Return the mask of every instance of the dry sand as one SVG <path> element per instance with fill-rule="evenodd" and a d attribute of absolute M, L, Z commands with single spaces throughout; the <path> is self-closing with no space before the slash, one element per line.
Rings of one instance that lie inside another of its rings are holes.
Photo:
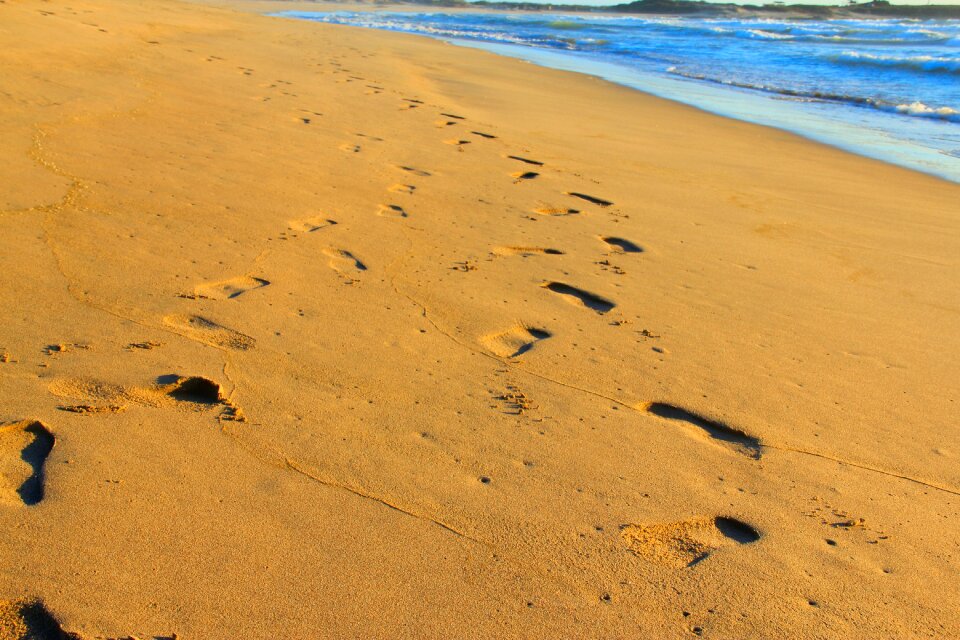
<path fill-rule="evenodd" d="M 56 626 L 85 637 L 249 638 L 960 638 L 960 444 L 957 431 L 960 343 L 960 186 L 844 153 L 785 133 L 713 116 L 600 81 L 415 37 L 262 17 L 255 2 L 236 9 L 167 0 L 0 1 L 0 275 L 0 530 L 0 638 L 54 638 Z"/>

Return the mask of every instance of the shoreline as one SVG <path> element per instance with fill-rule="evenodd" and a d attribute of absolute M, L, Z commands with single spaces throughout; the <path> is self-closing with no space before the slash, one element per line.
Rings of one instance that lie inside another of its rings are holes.
<path fill-rule="evenodd" d="M 951 183 L 960 184 L 960 162 L 953 158 L 955 166 L 933 166 L 944 152 L 935 148 L 917 147 L 910 139 L 897 142 L 912 145 L 910 156 L 904 156 L 901 149 L 894 150 L 882 137 L 879 132 L 851 125 L 843 121 L 798 110 L 791 115 L 782 111 L 796 108 L 790 104 L 775 106 L 767 102 L 768 94 L 756 94 L 738 87 L 699 83 L 684 91 L 682 79 L 656 75 L 611 63 L 558 51 L 480 40 L 474 40 L 389 29 L 377 30 L 421 36 L 458 46 L 482 50 L 532 63 L 540 67 L 569 71 L 597 78 L 675 103 L 693 107 L 710 114 L 792 133 L 809 141 L 941 179 Z M 322 10 L 300 12 L 320 14 L 350 11 L 391 13 L 405 10 L 409 5 L 393 5 L 386 7 L 351 6 L 345 9 L 336 4 L 325 3 Z M 308 18 L 285 14 L 286 10 L 263 15 L 289 19 L 314 21 Z M 423 6 L 419 13 L 445 13 L 446 9 Z M 376 27 L 334 23 L 343 26 L 372 29 Z M 493 9 L 481 9 L 478 13 L 504 13 Z M 470 12 L 469 8 L 454 8 L 455 12 Z M 299 4 L 296 0 L 282 4 Z M 805 122 L 797 126 L 796 121 Z"/>
<path fill-rule="evenodd" d="M 0 568 L 0 639 L 18 638 L 38 619 L 80 637 L 278 638 L 367 637 L 553 638 L 557 637 L 758 638 L 930 637 L 960 635 L 957 539 L 960 434 L 954 429 L 960 352 L 960 186 L 778 130 L 712 114 L 594 77 L 405 34 L 265 17 L 260 2 L 158 0 L 138 7 L 119 0 L 77 0 L 68 7 L 27 0 L 0 5 L 0 103 L 9 114 L 0 143 L 0 268 L 5 321 L 0 326 Z"/>

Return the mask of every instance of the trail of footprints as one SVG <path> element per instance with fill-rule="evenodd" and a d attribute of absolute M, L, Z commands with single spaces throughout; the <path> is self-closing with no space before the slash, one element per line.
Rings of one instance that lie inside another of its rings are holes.
<path fill-rule="evenodd" d="M 670 404 L 650 401 L 636 409 L 665 422 L 679 424 L 694 437 L 720 446 L 751 459 L 759 459 L 763 452 L 759 440 L 737 429 Z M 724 545 L 731 540 L 742 543 L 751 542 L 756 538 L 749 526 L 729 518 L 711 520 L 697 520 L 643 534 L 646 540 L 657 538 L 656 532 L 684 531 L 686 536 L 697 543 L 687 544 L 685 548 L 699 550 L 683 562 L 691 565 L 703 559 L 714 549 Z M 518 323 L 505 329 L 481 336 L 478 340 L 484 349 L 495 356 L 510 360 L 520 359 L 553 335 L 545 328 Z M 604 315 L 618 306 L 614 301 L 566 282 L 546 281 L 541 284 L 542 288 L 570 305 Z M 546 165 L 541 160 L 508 153 L 505 158 L 531 168 L 509 174 L 516 184 L 539 178 Z M 548 256 L 565 255 L 561 249 L 532 246 L 496 246 L 491 250 L 494 256 Z M 596 238 L 613 254 L 641 254 L 644 248 L 629 239 L 617 236 L 601 235 Z M 551 217 L 578 215 L 580 210 L 572 207 L 541 203 L 532 210 L 539 215 Z M 578 191 L 566 191 L 564 195 L 604 209 L 615 205 L 611 200 Z M 625 529 L 625 537 L 633 536 L 633 550 L 637 551 L 639 525 L 631 525 L 631 529 Z M 443 112 L 442 117 L 456 119 L 440 121 L 443 127 L 456 125 L 462 118 Z M 671 533 L 665 538 L 675 542 L 679 538 Z M 473 131 L 485 139 L 496 136 Z M 609 261 L 601 261 L 601 265 L 609 265 Z"/>
<path fill-rule="evenodd" d="M 636 408 L 664 422 L 681 424 L 693 437 L 703 439 L 733 451 L 750 459 L 760 459 L 762 448 L 759 440 L 737 429 L 670 404 L 659 402 L 651 402 Z M 552 335 L 548 329 L 519 322 L 508 328 L 481 336 L 479 340 L 482 347 L 495 356 L 511 360 L 519 359 Z M 614 301 L 571 284 L 559 281 L 548 281 L 541 284 L 542 288 L 571 305 L 603 315 L 617 307 Z M 700 521 L 680 527 L 695 537 L 714 539 L 737 539 L 739 534 L 726 535 L 737 529 L 732 525 L 733 519 L 716 519 L 710 527 Z M 493 246 L 492 253 L 496 256 L 556 256 L 566 254 L 563 250 L 548 246 Z M 539 170 L 527 169 L 510 174 L 516 183 L 537 179 L 546 165 L 540 160 L 508 153 L 505 158 Z M 637 254 L 645 252 L 641 246 L 626 238 L 601 234 L 597 239 L 611 252 L 617 254 Z M 533 212 L 546 216 L 566 216 L 580 214 L 579 210 L 571 207 L 540 204 Z M 614 203 L 607 199 L 576 191 L 569 191 L 564 194 L 601 208 L 611 207 Z M 464 116 L 443 112 L 437 124 L 442 127 L 454 126 L 465 120 Z M 430 177 L 429 172 L 410 166 L 396 165 L 397 169 L 419 177 Z M 411 194 L 417 189 L 413 185 L 402 184 L 390 186 L 389 192 Z M 403 209 L 395 205 L 381 205 L 380 216 L 388 210 L 398 215 Z M 470 132 L 484 139 L 497 139 L 496 135 L 478 131 Z M 462 139 L 446 141 L 457 146 L 470 142 Z M 703 542 L 702 549 L 712 548 L 711 543 Z M 704 550 L 695 562 L 709 554 Z M 633 535 L 637 529 L 630 529 Z"/>
<path fill-rule="evenodd" d="M 201 377 L 162 376 L 150 387 L 130 388 L 92 380 L 62 380 L 51 385 L 50 391 L 67 402 L 59 406 L 64 411 L 82 415 L 119 413 L 129 406 L 179 406 L 199 410 L 219 408 L 219 420 L 246 421 L 242 411 L 226 397 L 217 382 Z M 674 567 L 692 567 L 724 547 L 751 544 L 761 537 L 753 527 L 732 517 L 716 516 L 666 523 L 622 525 L 620 535 L 628 549 L 642 559 Z M 44 498 L 44 463 L 57 442 L 52 431 L 40 421 L 28 420 L 0 426 L 0 504 L 36 505 Z M 728 448 L 751 459 L 758 459 L 763 451 L 759 441 L 744 432 L 670 404 L 653 402 L 636 408 L 664 422 L 679 423 L 693 435 Z M 199 314 L 179 313 L 165 316 L 162 322 L 169 330 L 201 343 L 224 350 L 243 351 L 255 348 L 256 339 Z M 509 327 L 480 337 L 480 345 L 495 357 L 517 361 L 553 336 L 548 329 L 519 322 Z M 226 302 L 270 285 L 269 280 L 250 274 L 199 284 L 186 297 Z M 613 301 L 565 282 L 546 281 L 540 287 L 570 304 L 602 315 L 617 307 Z M 327 246 L 321 250 L 331 268 L 347 281 L 355 282 L 368 266 L 349 250 Z M 562 249 L 536 246 L 495 246 L 491 252 L 496 256 L 540 257 L 566 255 Z M 509 174 L 516 184 L 538 179 L 546 163 L 512 153 L 504 158 L 539 170 L 527 169 Z M 321 215 L 289 221 L 289 230 L 309 235 L 338 223 Z M 599 235 L 599 239 L 612 253 L 639 254 L 644 248 L 625 238 Z M 581 211 L 571 207 L 542 203 L 533 209 L 534 213 L 549 217 L 576 215 Z M 570 190 L 565 195 L 604 209 L 613 205 L 610 200 Z M 408 211 L 397 203 L 380 204 L 377 216 L 406 219 Z M 411 197 L 417 190 L 416 184 L 396 183 L 387 188 L 388 193 Z M 437 125 L 446 128 L 467 120 L 464 116 L 443 112 Z M 414 177 L 428 178 L 432 172 L 406 165 L 394 165 L 397 170 Z M 410 98 L 402 98 L 405 111 L 419 109 L 424 102 Z M 472 141 L 457 137 L 446 141 L 460 151 Z M 496 134 L 474 130 L 468 133 L 483 140 L 497 140 Z M 352 154 L 362 150 L 356 143 L 345 143 L 339 148 Z M 379 94 L 384 89 L 379 86 L 368 85 L 368 90 Z M 21 603 L 16 606 L 41 607 L 39 603 Z M 356 134 L 378 143 L 382 139 Z M 311 118 L 304 116 L 302 122 L 309 125 Z M 362 80 L 354 75 L 347 81 Z"/>

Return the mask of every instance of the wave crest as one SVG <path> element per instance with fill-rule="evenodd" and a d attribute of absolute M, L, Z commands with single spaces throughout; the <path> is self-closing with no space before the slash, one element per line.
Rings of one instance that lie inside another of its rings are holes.
<path fill-rule="evenodd" d="M 918 72 L 933 73 L 960 74 L 960 58 L 952 57 L 918 56 L 904 57 L 880 55 L 850 51 L 847 51 L 829 58 L 841 64 L 899 68 Z"/>

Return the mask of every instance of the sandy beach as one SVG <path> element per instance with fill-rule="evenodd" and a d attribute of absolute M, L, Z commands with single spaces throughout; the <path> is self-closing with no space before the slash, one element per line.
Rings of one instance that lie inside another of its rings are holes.
<path fill-rule="evenodd" d="M 178 638 L 935 638 L 960 637 L 960 186 L 766 128 L 723 118 L 599 80 L 418 37 L 262 16 L 292 3 L 87 0 L 0 0 L 0 275 L 0 638 Z"/>

